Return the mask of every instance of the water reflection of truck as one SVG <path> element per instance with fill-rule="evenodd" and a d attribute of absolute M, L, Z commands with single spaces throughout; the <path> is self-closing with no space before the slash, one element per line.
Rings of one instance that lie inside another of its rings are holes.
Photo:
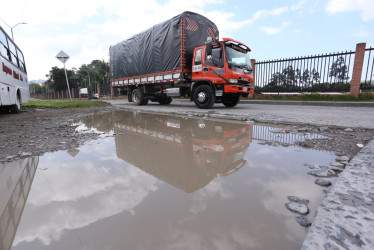
<path fill-rule="evenodd" d="M 0 226 L 0 249 L 5 250 L 10 249 L 16 233 L 27 199 L 39 161 L 39 157 L 32 157 L 20 160 L 9 163 L 0 163 Z"/>
<path fill-rule="evenodd" d="M 242 42 L 229 38 L 224 38 L 219 42 L 219 34 L 217 26 L 207 18 L 198 14 L 190 12 L 184 12 L 170 19 L 115 45 L 110 47 L 110 71 L 112 87 L 124 89 L 128 96 L 128 101 L 140 105 L 146 105 L 149 100 L 164 104 L 170 104 L 173 97 L 189 96 L 191 101 L 194 101 L 197 107 L 205 109 L 211 108 L 215 102 L 220 102 L 229 108 L 237 105 L 241 96 L 247 96 L 254 91 L 252 68 L 249 56 L 250 48 Z"/>
<path fill-rule="evenodd" d="M 205 186 L 218 175 L 225 176 L 235 172 L 245 165 L 244 156 L 252 139 L 252 124 L 232 123 L 208 120 L 157 115 L 122 112 L 114 115 L 121 118 L 114 124 L 114 132 L 121 135 L 115 136 L 116 148 L 118 157 L 152 175 L 188 193 L 195 191 Z"/>

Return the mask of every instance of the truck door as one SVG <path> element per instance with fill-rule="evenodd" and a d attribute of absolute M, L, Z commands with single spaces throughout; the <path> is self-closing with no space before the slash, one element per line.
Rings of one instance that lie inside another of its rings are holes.
<path fill-rule="evenodd" d="M 223 46 L 219 44 L 212 46 L 211 55 L 209 51 L 208 45 L 206 46 L 203 70 L 203 76 L 208 79 L 211 83 L 216 84 L 221 83 L 219 84 L 226 83 L 225 74 L 225 62 L 225 58 Z"/>

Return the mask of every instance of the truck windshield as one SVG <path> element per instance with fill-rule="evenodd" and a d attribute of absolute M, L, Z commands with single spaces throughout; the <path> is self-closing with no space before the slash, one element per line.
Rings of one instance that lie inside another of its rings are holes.
<path fill-rule="evenodd" d="M 240 49 L 236 49 L 230 46 L 231 45 L 227 45 L 225 46 L 226 54 L 226 58 L 228 63 L 230 67 L 234 65 L 235 66 L 239 68 L 243 68 L 248 70 L 248 71 L 252 72 L 251 62 L 250 61 L 249 54 L 244 50 Z"/>

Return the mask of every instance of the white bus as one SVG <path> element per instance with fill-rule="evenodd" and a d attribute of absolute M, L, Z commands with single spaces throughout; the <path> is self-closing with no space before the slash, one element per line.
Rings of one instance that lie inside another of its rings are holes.
<path fill-rule="evenodd" d="M 28 102 L 30 98 L 30 95 L 28 83 L 25 63 L 24 59 L 23 54 L 16 44 L 12 40 L 0 25 L 0 113 L 19 113 L 21 104 Z"/>

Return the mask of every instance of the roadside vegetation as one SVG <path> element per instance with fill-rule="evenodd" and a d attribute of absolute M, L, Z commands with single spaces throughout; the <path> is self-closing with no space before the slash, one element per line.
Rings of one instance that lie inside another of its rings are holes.
<path fill-rule="evenodd" d="M 54 109 L 71 108 L 83 108 L 97 106 L 104 106 L 111 105 L 105 102 L 94 100 L 95 101 L 83 100 L 39 100 L 37 101 L 30 101 L 27 103 L 22 105 L 22 107 L 41 108 L 50 108 Z"/>
<path fill-rule="evenodd" d="M 349 102 L 370 101 L 374 101 L 374 96 L 370 95 L 364 95 L 357 98 L 349 95 L 325 95 L 315 94 L 312 94 L 308 95 L 301 95 L 299 96 L 295 95 L 289 96 L 291 95 L 274 95 L 266 96 L 262 95 L 260 96 L 254 97 L 254 99 L 259 100 L 278 100 L 297 101 L 337 101 L 344 102 L 348 101 Z"/>

